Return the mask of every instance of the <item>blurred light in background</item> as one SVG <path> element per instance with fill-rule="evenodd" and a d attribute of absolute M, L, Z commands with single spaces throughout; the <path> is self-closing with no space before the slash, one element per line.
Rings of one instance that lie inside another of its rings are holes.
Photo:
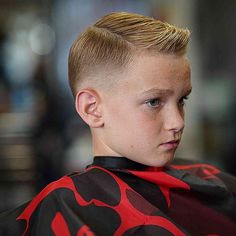
<path fill-rule="evenodd" d="M 205 0 L 158 0 L 125 0 L 70 0 L 16 1 L 18 0 L 7 1 L 1 0 L 0 5 L 0 155 L 0 211 L 17 205 L 31 198 L 48 183 L 69 172 L 82 169 L 92 160 L 90 135 L 87 127 L 75 112 L 73 101 L 67 80 L 67 59 L 70 46 L 80 32 L 104 14 L 114 11 L 129 11 L 151 16 L 182 27 L 188 27 L 192 33 L 189 51 L 189 56 L 192 66 L 192 75 L 193 91 L 187 104 L 186 128 L 183 143 L 177 155 L 182 157 L 212 163 L 229 172 L 236 174 L 234 157 L 236 136 L 236 96 L 235 92 L 236 84 L 236 72 L 235 59 L 236 55 L 235 32 L 235 12 L 236 2 L 230 0 L 226 2 Z"/>
<path fill-rule="evenodd" d="M 41 23 L 33 27 L 30 32 L 29 35 L 30 46 L 33 52 L 39 55 L 46 55 L 52 52 L 53 49 L 55 45 L 55 33 L 54 31 L 49 25 Z"/>

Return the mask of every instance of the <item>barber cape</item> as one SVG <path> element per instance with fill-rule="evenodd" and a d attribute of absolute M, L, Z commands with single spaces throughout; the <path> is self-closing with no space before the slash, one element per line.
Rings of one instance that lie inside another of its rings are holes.
<path fill-rule="evenodd" d="M 121 157 L 95 157 L 93 163 L 81 173 L 73 173 L 51 183 L 45 188 L 31 201 L 14 210 L 5 212 L 0 214 L 0 235 L 7 236 L 27 235 L 46 236 L 50 235 L 63 236 L 92 236 L 96 235 L 103 236 L 113 235 L 118 236 L 127 236 L 131 235 L 140 236 L 150 236 L 154 235 L 167 236 L 182 236 L 186 235 L 209 236 L 236 236 L 236 178 L 219 170 L 209 164 L 189 164 L 182 160 L 176 161 L 171 165 L 158 168 L 145 166 Z"/>

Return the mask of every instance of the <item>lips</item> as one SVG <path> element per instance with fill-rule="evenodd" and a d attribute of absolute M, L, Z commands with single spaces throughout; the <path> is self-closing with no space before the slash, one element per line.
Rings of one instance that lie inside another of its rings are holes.
<path fill-rule="evenodd" d="M 171 150 L 172 149 L 176 149 L 178 147 L 180 140 L 172 140 L 161 144 L 161 146 L 165 148 L 166 149 Z"/>

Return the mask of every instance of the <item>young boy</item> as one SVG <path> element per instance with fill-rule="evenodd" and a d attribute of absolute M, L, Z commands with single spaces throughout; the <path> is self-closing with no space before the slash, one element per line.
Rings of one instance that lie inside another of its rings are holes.
<path fill-rule="evenodd" d="M 184 103 L 191 91 L 190 68 L 185 52 L 189 39 L 189 31 L 140 15 L 120 12 L 106 15 L 80 35 L 71 48 L 69 58 L 69 79 L 77 111 L 84 121 L 89 125 L 92 135 L 94 162 L 81 173 L 74 173 L 50 184 L 30 202 L 13 211 L 1 214 L 0 235 L 85 235 L 89 236 L 96 235 L 136 235 L 160 235 L 164 236 L 177 235 L 236 235 L 236 219 L 235 178 L 219 171 L 216 167 L 204 164 L 184 164 L 177 160 L 178 164 L 170 164 L 181 139 L 184 127 Z"/>

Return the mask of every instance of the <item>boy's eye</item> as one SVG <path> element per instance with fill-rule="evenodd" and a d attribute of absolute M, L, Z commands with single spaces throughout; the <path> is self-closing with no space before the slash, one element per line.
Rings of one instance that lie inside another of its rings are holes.
<path fill-rule="evenodd" d="M 155 98 L 157 99 L 153 99 L 146 101 L 146 103 L 147 105 L 152 108 L 159 107 L 161 103 L 160 100 L 160 99 Z"/>
<path fill-rule="evenodd" d="M 185 96 L 181 98 L 179 102 L 180 105 L 183 106 L 185 105 L 185 102 L 188 98 L 188 96 Z"/>

